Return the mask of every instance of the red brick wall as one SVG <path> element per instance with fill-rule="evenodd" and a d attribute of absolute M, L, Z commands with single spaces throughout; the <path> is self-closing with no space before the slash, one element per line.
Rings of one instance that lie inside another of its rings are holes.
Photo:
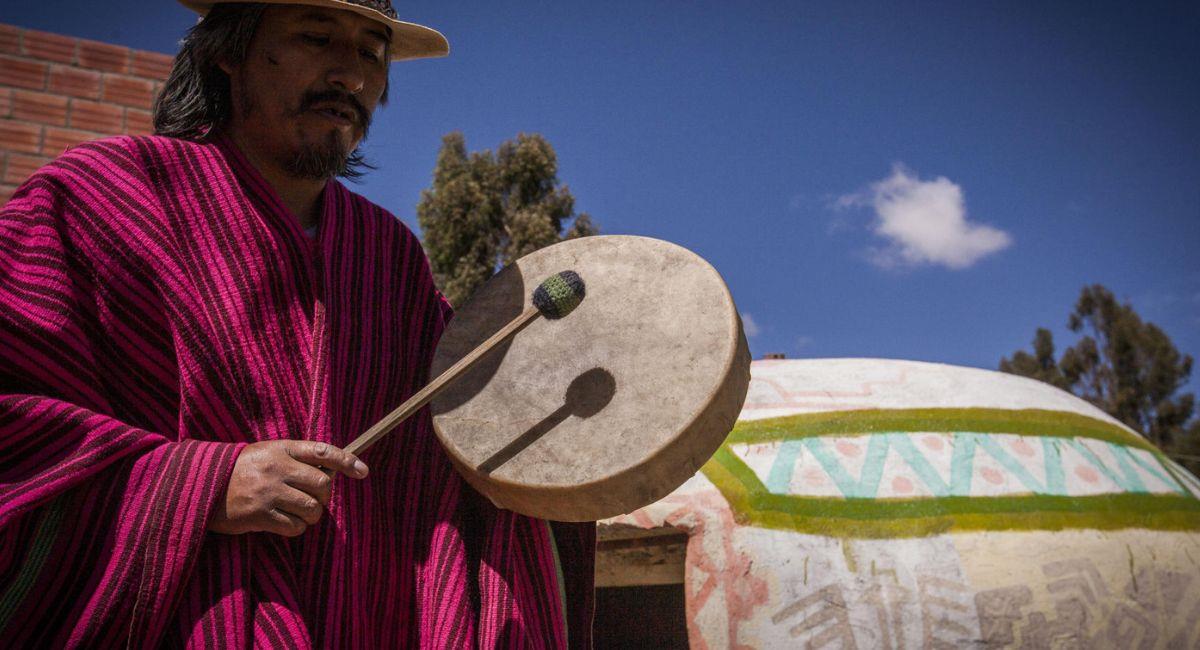
<path fill-rule="evenodd" d="M 126 47 L 0 24 L 0 205 L 35 170 L 74 144 L 99 137 L 121 134 L 142 134 L 151 132 L 151 111 L 154 99 L 170 69 L 172 57 L 164 54 L 134 50 Z"/>

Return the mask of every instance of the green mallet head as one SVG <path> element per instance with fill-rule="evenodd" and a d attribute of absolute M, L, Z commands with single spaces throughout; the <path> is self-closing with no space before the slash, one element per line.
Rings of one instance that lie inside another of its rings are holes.
<path fill-rule="evenodd" d="M 585 297 L 585 284 L 578 274 L 570 270 L 566 270 L 558 273 L 544 280 L 533 292 L 532 301 L 536 309 L 547 319 L 558 319 L 564 317 L 576 308 Z"/>

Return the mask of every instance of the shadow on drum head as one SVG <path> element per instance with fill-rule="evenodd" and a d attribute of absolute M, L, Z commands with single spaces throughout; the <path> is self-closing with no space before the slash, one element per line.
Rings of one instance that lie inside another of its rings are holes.
<path fill-rule="evenodd" d="M 455 314 L 438 346 L 431 377 L 435 377 L 466 356 L 525 310 L 529 300 L 522 275 L 516 263 L 505 268 L 486 282 Z M 510 338 L 497 345 L 432 402 L 431 409 L 433 416 L 450 412 L 469 401 L 486 388 L 504 360 L 514 340 Z"/>
<path fill-rule="evenodd" d="M 611 401 L 616 391 L 616 380 L 607 369 L 596 367 L 582 373 L 571 382 L 567 389 L 563 405 L 537 423 L 482 463 L 476 470 L 485 475 L 490 474 L 571 416 L 575 416 L 584 419 L 592 417 L 604 409 Z"/>

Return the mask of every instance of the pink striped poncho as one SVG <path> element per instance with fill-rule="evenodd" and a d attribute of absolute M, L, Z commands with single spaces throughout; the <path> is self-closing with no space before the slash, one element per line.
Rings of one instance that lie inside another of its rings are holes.
<path fill-rule="evenodd" d="M 363 456 L 373 471 L 365 481 L 338 478 L 326 517 L 296 539 L 264 534 L 229 536 L 206 532 L 206 521 L 223 492 L 238 452 L 247 442 L 294 437 L 344 445 L 422 385 L 449 310 L 436 292 L 419 241 L 396 218 L 335 182 L 327 184 L 319 237 L 308 239 L 264 180 L 226 139 L 200 144 L 158 137 L 109 139 L 78 146 L 33 176 L 0 211 L 0 638 L 5 646 L 431 647 L 578 647 L 590 645 L 594 526 L 543 522 L 493 508 L 450 468 L 424 411 Z"/>

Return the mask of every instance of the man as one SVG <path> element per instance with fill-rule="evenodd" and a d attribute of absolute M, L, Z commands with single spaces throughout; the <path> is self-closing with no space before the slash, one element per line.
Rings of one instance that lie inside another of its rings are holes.
<path fill-rule="evenodd" d="M 74 148 L 33 176 L 0 211 L 0 566 L 0 638 L 13 647 L 102 646 L 433 647 L 554 647 L 589 645 L 594 527 L 543 522 L 493 508 L 451 469 L 424 411 L 359 459 L 339 449 L 423 385 L 449 310 L 436 292 L 419 242 L 398 220 L 332 179 L 362 172 L 356 149 L 386 91 L 389 60 L 446 54 L 446 41 L 434 30 L 398 21 L 387 0 L 304 0 L 303 4 L 185 2 L 207 16 L 188 34 L 156 109 L 156 137 L 106 139 Z"/>

